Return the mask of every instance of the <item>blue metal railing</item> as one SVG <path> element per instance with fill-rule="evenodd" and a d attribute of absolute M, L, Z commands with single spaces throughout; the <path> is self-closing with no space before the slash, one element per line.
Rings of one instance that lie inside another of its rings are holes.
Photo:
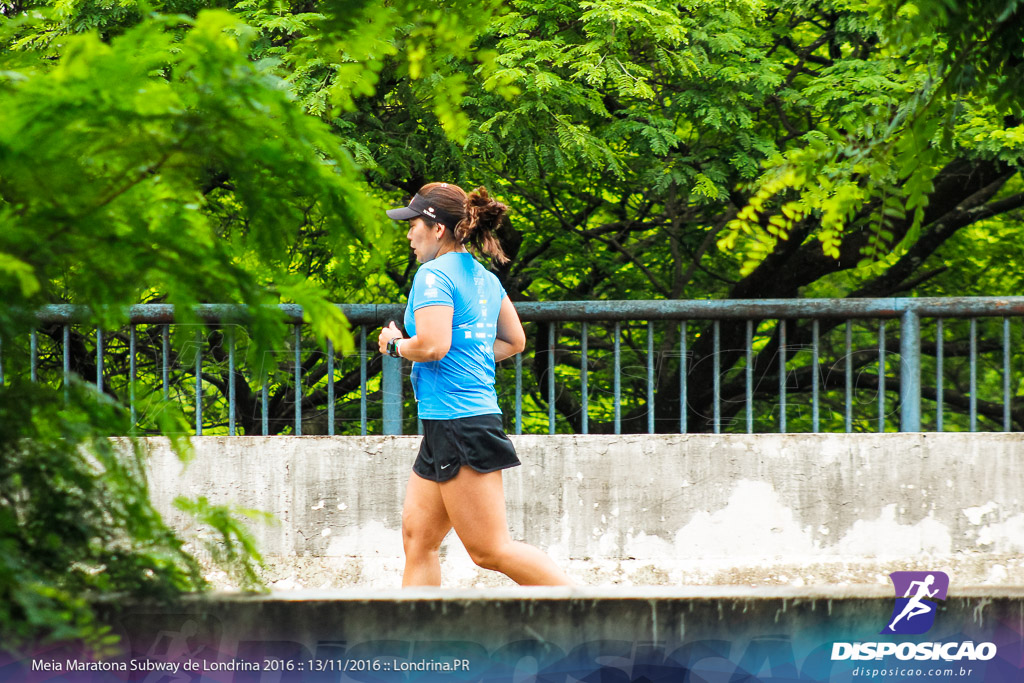
<path fill-rule="evenodd" d="M 514 378 L 514 432 L 523 433 L 525 420 L 540 428 L 546 412 L 548 434 L 567 429 L 585 434 L 595 428 L 620 434 L 627 421 L 630 431 L 719 431 L 742 424 L 734 417 L 742 411 L 746 433 L 766 424 L 766 414 L 774 414 L 774 432 L 790 429 L 791 393 L 810 394 L 810 432 L 822 430 L 822 408 L 827 397 L 833 413 L 841 412 L 844 431 L 854 431 L 854 393 L 867 389 L 876 391 L 875 430 L 884 432 L 892 424 L 888 403 L 897 402 L 899 430 L 922 431 L 922 398 L 935 403 L 935 431 L 949 427 L 945 415 L 951 396 L 966 404 L 967 429 L 978 429 L 979 318 L 1002 318 L 1001 345 L 986 344 L 986 359 L 1001 348 L 1002 430 L 1013 428 L 1011 318 L 1024 315 L 1024 297 L 973 298 L 804 299 L 786 300 L 523 302 L 516 305 L 522 320 L 535 330 L 532 359 L 533 383 L 525 388 L 523 355 L 511 361 Z M 382 433 L 395 435 L 403 431 L 404 361 L 378 355 L 373 332 L 390 319 L 400 319 L 404 307 L 399 304 L 341 306 L 358 340 L 358 389 L 360 434 L 368 433 L 370 393 L 377 399 Z M 328 345 L 322 374 L 313 381 L 309 376 L 311 344 L 302 344 L 302 308 L 283 304 L 280 309 L 291 328 L 291 400 L 295 404 L 290 433 L 303 434 L 304 412 L 314 400 L 326 404 L 327 434 L 336 433 L 337 366 L 343 359 Z M 187 378 L 188 370 L 171 358 L 170 329 L 177 319 L 172 305 L 132 306 L 127 312 L 127 369 L 128 377 L 119 380 L 136 423 L 139 326 L 146 326 L 146 339 L 160 347 L 152 374 L 159 377 L 163 399 L 170 399 L 171 375 Z M 200 305 L 193 312 L 206 326 L 224 328 L 218 352 L 226 357 L 227 373 L 221 389 L 227 402 L 226 432 L 237 435 L 238 388 L 251 392 L 248 384 L 239 384 L 235 326 L 244 326 L 246 308 L 232 305 Z M 63 353 L 60 376 L 65 382 L 71 375 L 72 328 L 84 326 L 87 312 L 81 307 L 58 305 L 39 310 L 40 331 L 46 327 L 51 357 Z M 968 396 L 947 388 L 950 363 L 945 337 L 959 319 L 968 322 Z M 196 435 L 204 431 L 204 387 L 216 379 L 204 370 L 204 351 L 212 348 L 204 328 L 196 332 L 191 370 Z M 105 363 L 119 335 L 95 329 L 95 387 L 107 391 L 114 377 L 105 377 Z M 935 386 L 923 394 L 921 320 L 934 319 L 934 347 L 929 346 L 928 360 L 935 365 Z M 251 424 L 246 431 L 265 434 L 282 431 L 280 416 L 271 430 L 269 381 L 259 386 L 259 429 Z M 854 326 L 859 340 L 870 333 L 875 322 L 877 367 L 873 377 L 853 361 L 873 352 L 868 347 L 854 349 Z M 632 410 L 624 414 L 623 344 L 636 360 L 638 376 L 627 378 Z M 39 382 L 40 333 L 33 330 L 28 341 L 28 376 Z M 0 385 L 4 382 L 5 362 L 14 352 L 18 340 L 0 340 Z M 899 350 L 888 346 L 890 321 L 898 321 Z M 579 353 L 578 380 L 566 369 L 573 353 Z M 842 402 L 833 370 L 842 370 Z M 996 408 L 986 403 L 987 418 L 993 422 Z M 597 371 L 612 385 L 594 383 Z M 774 398 L 763 386 L 777 382 Z M 523 411 L 527 398 L 535 410 Z"/>

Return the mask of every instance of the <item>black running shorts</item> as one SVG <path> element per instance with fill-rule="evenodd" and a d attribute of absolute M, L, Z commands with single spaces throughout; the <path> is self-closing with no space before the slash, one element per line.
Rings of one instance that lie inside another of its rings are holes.
<path fill-rule="evenodd" d="M 446 420 L 422 420 L 424 435 L 413 470 L 419 477 L 438 482 L 444 482 L 454 477 L 464 464 L 481 473 L 489 473 L 521 464 L 513 445 L 503 430 L 499 413 Z"/>

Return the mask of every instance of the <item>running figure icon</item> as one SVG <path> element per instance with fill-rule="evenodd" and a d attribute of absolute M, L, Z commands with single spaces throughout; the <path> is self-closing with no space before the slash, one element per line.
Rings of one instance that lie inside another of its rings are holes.
<path fill-rule="evenodd" d="M 932 598 L 938 593 L 938 589 L 930 591 L 928 589 L 934 583 L 935 579 L 934 575 L 930 574 L 922 581 L 915 581 L 911 583 L 903 598 L 911 598 L 902 611 L 889 625 L 889 630 L 895 630 L 895 624 L 905 617 L 908 620 L 918 615 L 928 613 L 932 611 L 933 605 L 922 603 L 923 598 Z M 911 597 L 911 592 L 915 591 L 915 586 L 917 587 L 915 595 Z"/>
<path fill-rule="evenodd" d="M 896 591 L 896 601 L 889 624 L 881 633 L 920 634 L 929 630 L 933 624 L 938 607 L 937 602 L 945 600 L 949 582 L 948 576 L 944 572 L 933 571 L 929 572 L 895 572 L 890 575 Z"/>

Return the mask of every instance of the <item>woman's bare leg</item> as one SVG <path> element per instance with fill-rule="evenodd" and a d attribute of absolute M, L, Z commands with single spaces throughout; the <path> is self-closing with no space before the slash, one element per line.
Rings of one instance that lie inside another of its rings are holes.
<path fill-rule="evenodd" d="M 424 479 L 412 472 L 408 480 L 402 520 L 403 543 L 406 561 L 403 577 L 403 587 L 416 586 L 440 586 L 441 580 L 439 549 L 444 538 L 452 527 L 442 499 L 438 483 Z"/>
<path fill-rule="evenodd" d="M 501 572 L 521 585 L 573 585 L 570 580 L 545 553 L 532 546 L 512 540 L 508 531 L 502 475 L 501 471 L 482 474 L 464 465 L 454 478 L 439 485 L 447 516 L 473 560 L 480 567 Z"/>

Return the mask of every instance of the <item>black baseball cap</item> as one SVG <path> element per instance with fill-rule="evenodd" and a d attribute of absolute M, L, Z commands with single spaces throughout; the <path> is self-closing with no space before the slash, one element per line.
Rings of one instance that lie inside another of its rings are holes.
<path fill-rule="evenodd" d="M 433 206 L 429 200 L 417 193 L 413 197 L 408 206 L 387 210 L 388 217 L 394 220 L 405 221 L 421 216 L 452 228 L 462 220 L 461 216 L 456 217 L 440 208 Z"/>

